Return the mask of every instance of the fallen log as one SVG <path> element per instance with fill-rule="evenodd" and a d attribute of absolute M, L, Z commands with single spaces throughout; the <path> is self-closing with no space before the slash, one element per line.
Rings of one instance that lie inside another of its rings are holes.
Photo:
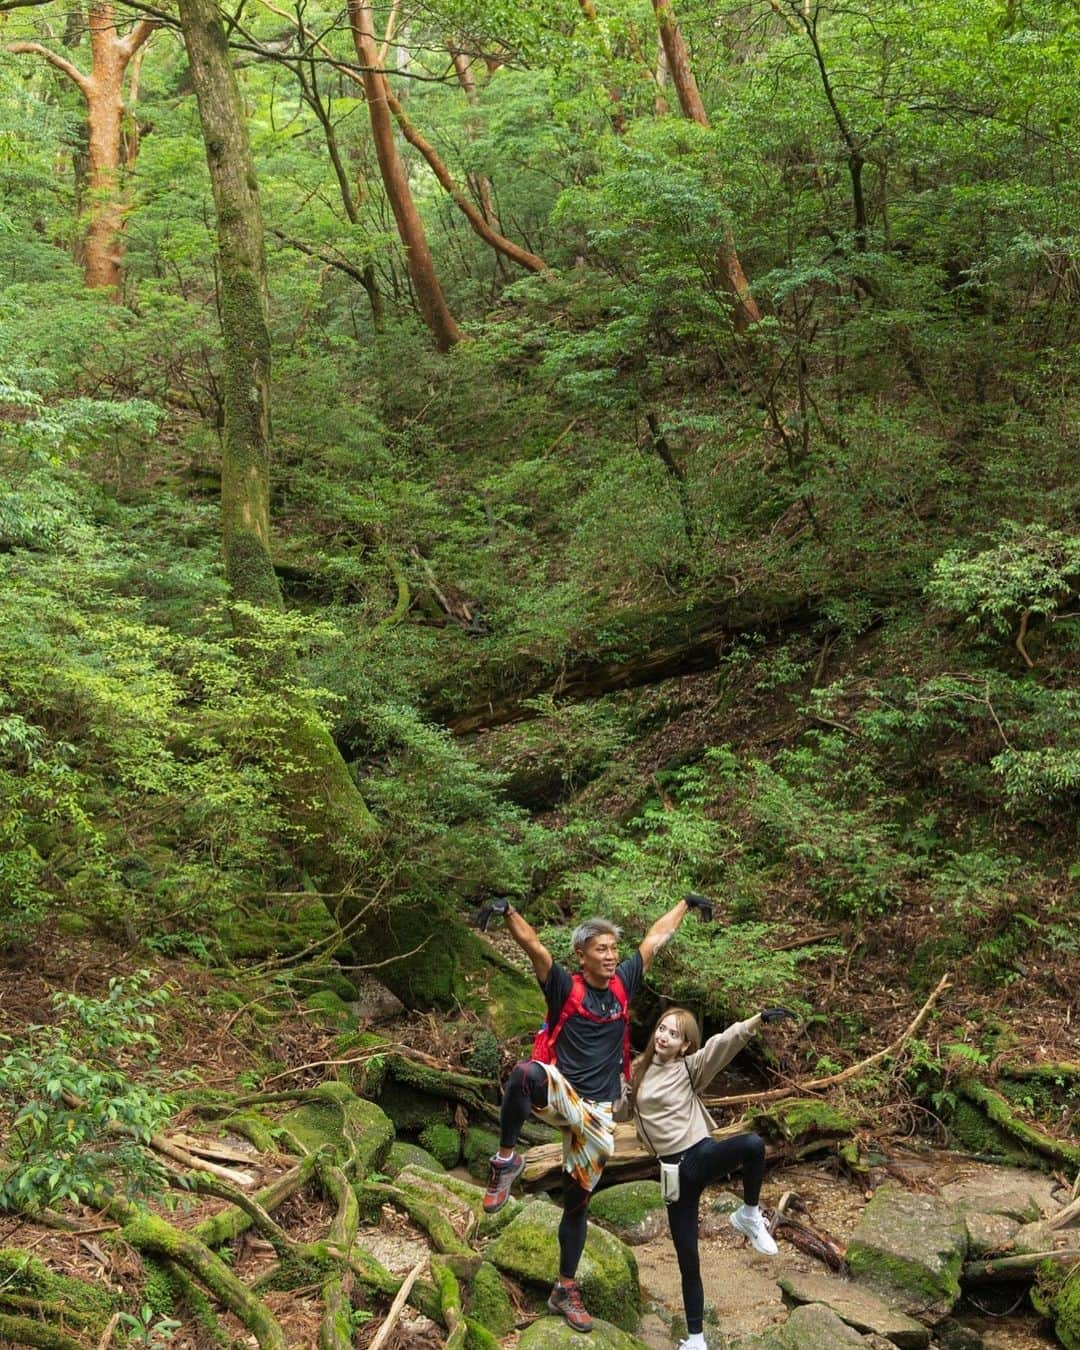
<path fill-rule="evenodd" d="M 655 1157 L 639 1143 L 633 1124 L 622 1122 L 615 1125 L 615 1152 L 604 1168 L 605 1179 L 622 1181 L 655 1175 L 657 1165 Z M 525 1166 L 522 1176 L 523 1185 L 530 1190 L 550 1189 L 561 1182 L 563 1157 L 561 1141 L 533 1147 L 524 1154 Z M 712 1131 L 714 1138 L 723 1139 L 745 1131 L 746 1125 L 741 1121 Z"/>
<path fill-rule="evenodd" d="M 1044 1252 L 994 1258 L 963 1263 L 961 1279 L 966 1282 L 983 1283 L 1001 1280 L 1022 1280 L 1034 1277 L 1043 1263 L 1049 1263 L 1065 1272 L 1080 1266 L 1080 1251 L 1070 1250 L 1052 1250 Z"/>
<path fill-rule="evenodd" d="M 1080 1147 L 1054 1137 L 1021 1119 L 1003 1096 L 972 1077 L 957 1080 L 956 1091 L 985 1114 L 991 1122 L 1027 1149 L 1044 1157 L 1058 1165 L 1073 1168 L 1080 1167 Z"/>

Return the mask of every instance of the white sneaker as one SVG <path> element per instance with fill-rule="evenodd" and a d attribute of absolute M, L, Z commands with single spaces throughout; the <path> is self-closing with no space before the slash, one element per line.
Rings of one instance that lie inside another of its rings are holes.
<path fill-rule="evenodd" d="M 703 1334 L 698 1334 L 693 1334 L 679 1343 L 677 1350 L 709 1350 Z"/>
<path fill-rule="evenodd" d="M 756 1251 L 771 1256 L 778 1254 L 778 1246 L 769 1232 L 766 1221 L 760 1210 L 749 1212 L 745 1208 L 733 1212 L 730 1216 L 731 1226 L 748 1238 Z"/>

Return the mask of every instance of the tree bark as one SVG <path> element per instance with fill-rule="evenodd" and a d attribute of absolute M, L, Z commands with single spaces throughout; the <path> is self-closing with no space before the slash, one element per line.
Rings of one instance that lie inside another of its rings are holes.
<path fill-rule="evenodd" d="M 485 173 L 479 172 L 469 173 L 469 182 L 474 192 L 485 220 L 492 229 L 501 233 L 501 227 L 494 207 L 490 181 Z M 461 51 L 451 50 L 451 56 L 460 86 L 471 108 L 477 107 L 479 102 L 476 80 L 473 74 L 471 58 Z M 473 139 L 473 130 L 470 126 L 470 140 Z"/>
<path fill-rule="evenodd" d="M 388 84 L 381 71 L 374 31 L 371 6 L 358 0 L 349 0 L 349 18 L 357 54 L 364 69 L 362 77 L 380 171 L 406 257 L 406 262 L 421 315 L 434 337 L 437 349 L 444 353 L 463 339 L 444 298 L 420 216 L 412 197 L 406 174 L 395 144 L 388 100 Z"/>
<path fill-rule="evenodd" d="M 123 120 L 124 116 L 123 81 L 129 64 L 158 25 L 155 20 L 140 20 L 123 39 L 119 36 L 112 2 L 92 4 L 88 15 L 91 55 L 91 72 L 86 75 L 65 58 L 36 42 L 16 42 L 6 45 L 11 53 L 39 55 L 72 80 L 82 95 L 86 106 L 87 128 L 89 207 L 83 257 L 84 279 L 88 288 L 102 288 L 117 296 L 120 287 L 124 209 L 121 188 L 121 164 L 132 165 L 138 139 L 128 142 L 126 157 L 124 153 Z"/>
<path fill-rule="evenodd" d="M 708 129 L 710 123 L 694 75 L 687 48 L 673 11 L 671 0 L 652 0 L 669 77 L 676 92 L 683 116 Z M 733 236 L 729 227 L 725 227 L 723 240 L 718 257 L 721 284 L 734 301 L 734 320 L 736 331 L 743 332 L 761 320 L 761 315 L 736 250 Z"/>

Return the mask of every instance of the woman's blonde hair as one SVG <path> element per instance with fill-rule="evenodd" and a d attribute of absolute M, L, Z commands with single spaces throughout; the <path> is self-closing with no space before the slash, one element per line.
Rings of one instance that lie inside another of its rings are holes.
<path fill-rule="evenodd" d="M 684 1008 L 675 1007 L 666 1009 L 658 1019 L 650 1034 L 648 1045 L 643 1053 L 634 1060 L 631 1067 L 630 1088 L 630 1102 L 633 1107 L 641 1080 L 653 1062 L 655 1055 L 655 1034 L 661 1023 L 670 1018 L 674 1019 L 684 1043 L 679 1052 L 679 1057 L 684 1057 L 700 1048 L 701 1044 L 701 1033 L 696 1019 L 690 1011 Z"/>

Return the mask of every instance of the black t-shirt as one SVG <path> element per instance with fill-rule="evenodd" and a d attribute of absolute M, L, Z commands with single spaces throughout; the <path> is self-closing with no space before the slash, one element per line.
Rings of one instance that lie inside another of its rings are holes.
<path fill-rule="evenodd" d="M 615 1101 L 619 1098 L 624 1028 L 619 1001 L 611 989 L 597 990 L 587 984 L 583 1006 L 600 1022 L 572 1015 L 564 1025 L 555 1044 L 555 1064 L 580 1096 L 592 1101 Z M 573 985 L 570 971 L 554 962 L 542 987 L 547 1005 L 548 1026 L 553 1028 Z M 618 964 L 616 973 L 623 983 L 628 1001 L 633 999 L 642 982 L 644 969 L 640 951 Z"/>

